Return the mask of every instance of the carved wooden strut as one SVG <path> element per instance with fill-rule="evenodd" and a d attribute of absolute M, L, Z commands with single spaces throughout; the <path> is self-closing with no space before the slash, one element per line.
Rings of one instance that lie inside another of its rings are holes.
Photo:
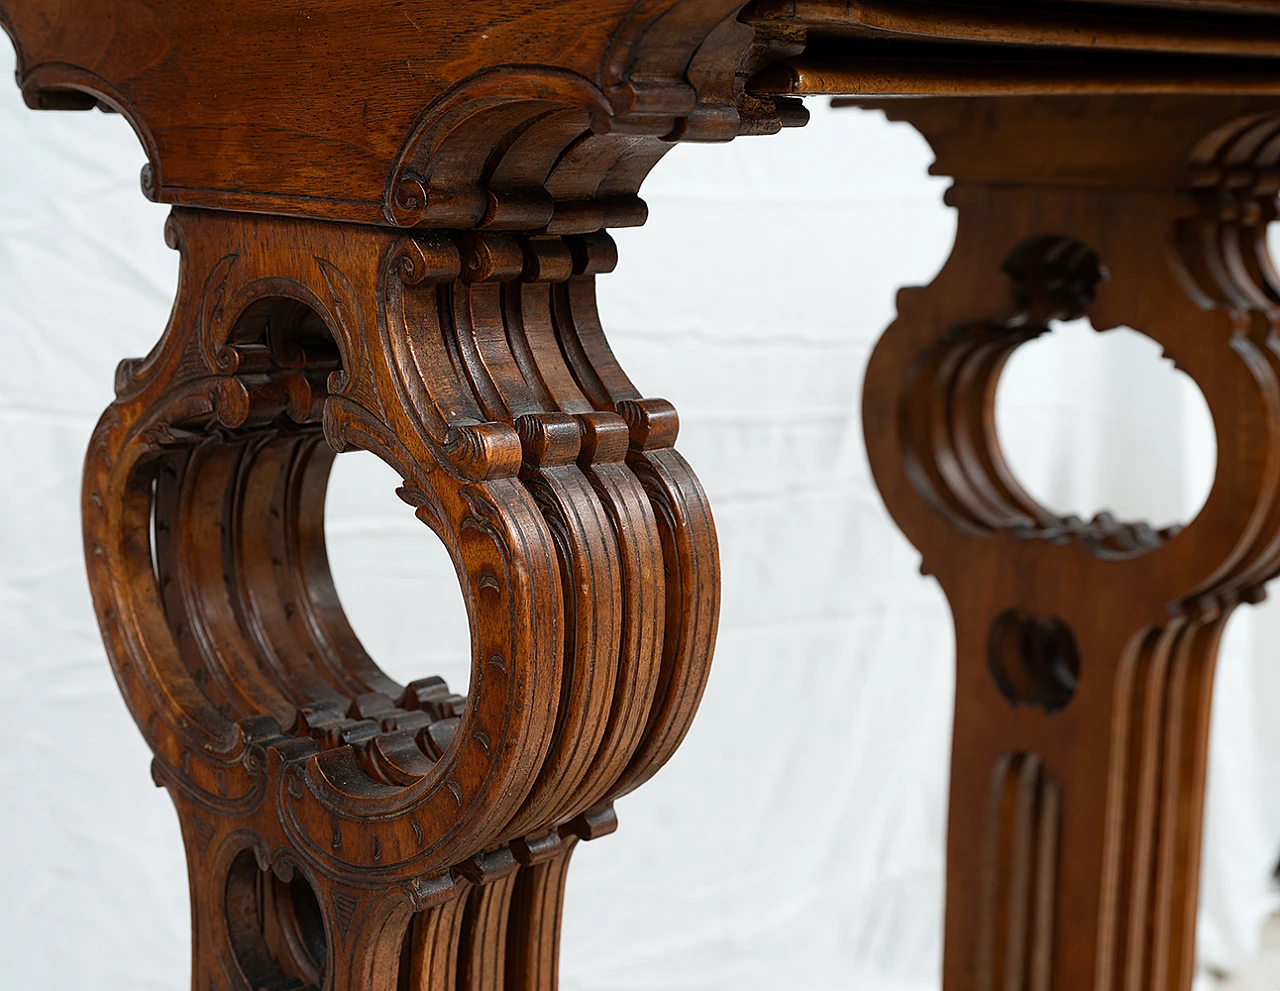
<path fill-rule="evenodd" d="M 556 987 L 560 910 L 573 846 L 613 830 L 612 800 L 645 783 L 681 744 L 705 687 L 719 612 L 717 540 L 705 494 L 678 452 L 676 410 L 639 392 L 613 358 L 595 309 L 595 279 L 618 263 L 607 228 L 643 224 L 642 180 L 673 143 L 772 133 L 807 120 L 798 96 L 844 93 L 917 126 L 933 145 L 961 219 L 953 257 L 930 287 L 906 291 L 868 369 L 863 415 L 871 464 L 888 507 L 943 587 L 955 614 L 958 659 L 947 882 L 945 991 L 1186 991 L 1191 985 L 1212 667 L 1225 619 L 1280 570 L 1280 283 L 1264 239 L 1280 186 L 1280 10 L 1262 0 L 1025 3 L 792 0 L 471 0 L 467 3 L 131 0 L 0 0 L 0 23 L 16 43 L 23 96 L 36 109 L 112 109 L 128 116 L 148 152 L 143 192 L 174 207 L 165 235 L 182 260 L 170 326 L 147 358 L 123 362 L 87 456 L 83 492 L 86 559 L 101 629 L 116 677 L 182 820 L 192 888 L 195 991 L 547 991 Z M 1217 478 L 1204 511 L 1184 529 L 1056 517 L 1029 498 L 1002 460 L 991 410 L 1008 355 L 1061 320 L 1087 315 L 1100 330 L 1126 324 L 1154 337 L 1205 393 L 1218 436 Z M 400 495 L 450 552 L 473 633 L 470 690 L 464 699 L 435 677 L 396 685 L 362 649 L 339 607 L 324 550 L 323 495 L 336 451 L 372 451 L 401 474 Z"/>

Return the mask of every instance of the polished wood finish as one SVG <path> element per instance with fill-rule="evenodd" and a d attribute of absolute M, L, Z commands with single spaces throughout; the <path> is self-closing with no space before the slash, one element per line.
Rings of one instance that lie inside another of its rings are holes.
<path fill-rule="evenodd" d="M 643 178 L 675 141 L 724 141 L 806 122 L 798 96 L 833 92 L 915 124 L 934 146 L 961 218 L 954 255 L 930 287 L 907 291 L 869 366 L 863 401 L 868 454 L 887 505 L 947 594 L 957 619 L 957 693 L 948 853 L 946 991 L 1187 991 L 1191 976 L 1213 659 L 1226 618 L 1280 569 L 1280 363 L 1272 336 L 1280 289 L 1264 240 L 1280 178 L 1280 8 L 1262 0 L 1037 3 L 785 0 L 544 0 L 398 3 L 111 0 L 0 0 L 0 21 L 19 49 L 19 85 L 35 109 L 113 109 L 129 117 L 148 153 L 143 192 L 174 207 L 166 235 L 183 260 L 173 319 L 150 356 L 121 363 L 113 402 L 91 440 L 83 486 L 86 561 L 108 656 L 182 822 L 193 890 L 194 988 L 531 991 L 556 987 L 561 906 L 573 847 L 614 830 L 613 799 L 643 784 L 679 747 L 705 687 L 718 616 L 717 540 L 705 494 L 677 452 L 675 409 L 634 386 L 612 356 L 595 308 L 595 280 L 618 262 L 607 228 L 644 223 Z M 1025 494 L 1001 457 L 991 406 L 1002 366 L 1016 347 L 1074 316 L 1149 333 L 1201 387 L 1216 422 L 1218 473 L 1206 508 L 1187 528 L 1056 517 Z M 454 560 L 472 628 L 472 676 L 466 698 L 431 676 L 398 686 L 365 653 L 338 604 L 324 552 L 323 495 L 335 451 L 368 449 L 400 472 L 401 494 Z"/>

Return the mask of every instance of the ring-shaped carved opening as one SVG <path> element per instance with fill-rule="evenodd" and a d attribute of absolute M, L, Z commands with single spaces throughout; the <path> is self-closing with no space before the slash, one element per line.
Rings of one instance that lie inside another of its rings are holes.
<path fill-rule="evenodd" d="M 1098 255 L 1082 243 L 1064 236 L 1046 235 L 1027 239 L 1010 254 L 1004 265 L 1013 305 L 1005 316 L 956 326 L 911 367 L 901 409 L 900 426 L 908 470 L 918 491 L 960 529 L 981 533 L 1008 529 L 1027 537 L 1079 541 L 1101 558 L 1126 558 L 1152 551 L 1184 529 L 1180 523 L 1169 526 L 1123 520 L 1107 509 L 1086 515 L 1057 512 L 1026 488 L 1005 455 L 996 409 L 998 392 L 1010 367 L 1018 371 L 1017 353 L 1061 326 L 1078 326 L 1094 299 L 1097 286 L 1109 276 Z M 1156 384 L 1180 389 L 1191 432 L 1212 444 L 1213 424 L 1203 397 L 1187 377 L 1176 378 L 1171 368 L 1157 364 Z M 1185 487 L 1197 512 L 1206 503 L 1213 478 L 1200 476 Z M 1120 457 L 1103 476 L 1116 477 L 1141 459 Z M 1134 492 L 1150 490 L 1151 478 L 1144 478 Z M 1111 448 L 1116 440 L 1111 435 L 1095 446 Z M 1130 332 L 1130 338 L 1112 336 L 1109 340 L 1146 340 Z M 1059 379 L 1060 375 L 1041 374 L 1034 381 Z M 1044 429 L 1033 434 L 1043 444 Z"/>
<path fill-rule="evenodd" d="M 315 738 L 326 749 L 381 733 L 398 733 L 396 767 L 366 767 L 376 780 L 401 785 L 426 773 L 450 745 L 466 701 L 441 678 L 408 667 L 402 654 L 396 666 L 405 683 L 393 679 L 373 660 L 350 624 L 333 582 L 325 536 L 325 508 L 330 472 L 336 456 L 324 436 L 323 415 L 329 385 L 342 371 L 339 352 L 328 326 L 312 306 L 288 296 L 255 301 L 237 318 L 227 343 L 239 361 L 234 378 L 219 378 L 213 386 L 213 419 L 199 403 L 164 428 L 162 444 L 136 467 L 138 496 L 150 505 L 128 545 L 147 552 L 147 568 L 180 663 L 214 708 L 232 723 L 269 715 L 285 730 Z M 397 529 L 395 551 L 402 564 L 428 547 L 434 584 L 414 618 L 421 626 L 402 635 L 403 648 L 416 648 L 437 604 L 453 609 L 451 644 L 461 651 L 451 673 L 460 674 L 463 691 L 470 668 L 469 622 L 451 554 L 410 507 L 400 506 L 402 517 L 415 530 L 410 547 Z"/>
<path fill-rule="evenodd" d="M 346 615 L 361 642 L 387 676 L 404 685 L 428 672 L 441 676 L 453 691 L 466 695 L 470 678 L 470 630 L 456 570 L 444 545 L 394 493 L 401 481 L 395 470 L 367 451 L 354 451 L 339 455 L 334 461 L 325 498 L 325 537 L 331 576 Z M 414 588 L 414 607 L 406 608 L 405 588 Z"/>
<path fill-rule="evenodd" d="M 1216 443 L 1213 420 L 1205 399 L 1191 378 L 1168 361 L 1157 342 L 1126 326 L 1098 333 L 1086 319 L 1068 322 L 1052 321 L 1047 333 L 1017 349 L 1008 361 L 999 381 L 995 404 L 996 429 L 1007 464 L 1029 494 L 1058 517 L 1088 520 L 1146 520 L 1152 533 L 1169 532 L 1195 518 L 1208 499 L 1215 475 Z M 1142 396 L 1141 404 L 1126 401 L 1125 396 Z"/>

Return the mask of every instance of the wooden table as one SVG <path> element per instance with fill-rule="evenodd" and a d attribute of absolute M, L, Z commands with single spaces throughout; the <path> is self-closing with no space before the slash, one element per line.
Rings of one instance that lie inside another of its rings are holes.
<path fill-rule="evenodd" d="M 554 988 L 565 876 L 574 845 L 613 830 L 612 800 L 642 785 L 677 749 L 698 707 L 716 637 L 719 563 L 710 506 L 676 445 L 676 410 L 639 392 L 613 358 L 595 310 L 594 280 L 618 263 L 607 229 L 644 223 L 643 178 L 673 143 L 765 135 L 806 122 L 801 96 L 837 95 L 915 124 L 933 145 L 960 219 L 954 254 L 930 287 L 905 291 L 868 368 L 863 404 L 868 454 L 886 504 L 942 586 L 956 615 L 957 687 L 948 844 L 945 991 L 1184 991 L 1191 986 L 1210 698 L 1218 638 L 1235 606 L 1257 600 L 1280 565 L 1280 280 L 1265 247 L 1280 185 L 1280 5 L 1270 0 L 867 0 L 274 0 L 0 0 L 0 23 L 15 41 L 23 96 L 34 109 L 109 109 L 126 115 L 148 152 L 142 192 L 174 207 L 166 235 L 183 260 L 173 317 L 151 355 L 124 361 L 87 455 L 83 491 L 85 552 L 99 623 L 117 679 L 182 819 L 193 897 L 194 989 L 432 991 Z M 1217 477 L 1204 509 L 1185 529 L 1055 516 L 1024 493 L 1002 458 L 993 422 L 993 394 L 1007 356 L 1059 320 L 1084 316 L 1100 329 L 1130 325 L 1153 337 L 1202 390 L 1216 423 Z M 364 651 L 342 614 L 325 559 L 322 500 L 335 451 L 371 450 L 404 478 L 399 493 L 449 549 L 468 608 L 473 660 L 468 698 L 430 677 L 399 686 Z M 756 245 L 744 265 L 803 264 L 761 256 Z"/>

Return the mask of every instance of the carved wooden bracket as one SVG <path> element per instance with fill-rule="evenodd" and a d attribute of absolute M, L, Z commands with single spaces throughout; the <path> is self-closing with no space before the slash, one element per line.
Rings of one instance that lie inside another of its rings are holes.
<path fill-rule="evenodd" d="M 636 193 L 648 172 L 677 139 L 721 141 L 804 123 L 808 116 L 797 99 L 747 96 L 746 80 L 756 67 L 803 48 L 803 31 L 766 22 L 755 28 L 737 20 L 743 0 L 582 0 L 512 3 L 507 0 L 468 0 L 464 14 L 451 4 L 426 4 L 411 12 L 396 4 L 341 0 L 319 8 L 300 0 L 263 5 L 241 1 L 214 7 L 142 0 L 8 0 L 0 6 L 0 22 L 18 48 L 18 80 L 29 106 L 41 109 L 109 108 L 127 116 L 148 153 L 141 186 L 148 197 L 166 203 L 401 226 L 578 232 L 644 223 L 645 210 Z M 175 100 L 175 84 L 191 99 Z"/>

